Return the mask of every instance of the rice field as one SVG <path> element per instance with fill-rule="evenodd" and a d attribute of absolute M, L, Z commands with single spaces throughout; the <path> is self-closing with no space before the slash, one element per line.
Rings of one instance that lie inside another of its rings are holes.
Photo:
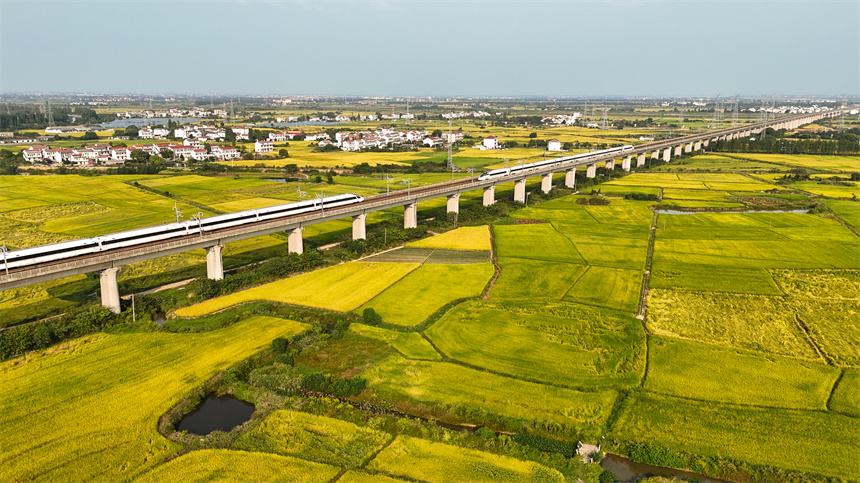
<path fill-rule="evenodd" d="M 638 384 L 644 370 L 644 335 L 640 323 L 632 317 L 579 305 L 555 302 L 533 303 L 503 303 L 471 301 L 454 308 L 427 330 L 426 334 L 444 354 L 456 360 L 522 379 L 578 388 L 587 388 Z"/>
<path fill-rule="evenodd" d="M 175 221 L 173 200 L 138 189 L 123 182 L 145 181 L 150 176 L 128 176 L 88 177 L 70 175 L 66 176 L 0 176 L 0 190 L 4 194 L 0 206 L 0 219 L 7 228 L 3 230 L 1 242 L 14 249 L 149 226 Z M 197 208 L 178 202 L 178 208 L 184 213 L 197 213 Z"/>
<path fill-rule="evenodd" d="M 364 461 L 380 450 L 390 440 L 390 436 L 386 433 L 328 417 L 290 410 L 276 410 L 253 429 L 236 440 L 235 447 L 249 451 L 268 453 L 294 457 L 344 468 L 356 468 L 362 466 Z"/>
<path fill-rule="evenodd" d="M 532 462 L 522 461 L 499 455 L 470 449 L 466 449 L 406 436 L 399 436 L 392 444 L 387 447 L 369 463 L 368 469 L 385 472 L 392 475 L 434 483 L 443 483 L 453 481 L 466 481 L 474 483 L 507 482 L 515 483 L 524 482 L 553 482 L 562 483 L 566 480 L 558 471 Z"/>
<path fill-rule="evenodd" d="M 261 453 L 220 449 L 207 449 L 190 452 L 168 462 L 135 479 L 133 483 L 159 483 L 169 481 L 179 481 L 191 483 L 217 482 L 222 483 L 230 483 L 240 481 L 250 481 L 262 483 L 327 483 L 341 471 L 337 467 L 312 462 L 297 458 Z"/>
<path fill-rule="evenodd" d="M 409 480 L 405 480 L 394 478 L 378 473 L 370 473 L 362 471 L 349 470 L 340 477 L 337 481 L 337 483 L 408 483 Z"/>
<path fill-rule="evenodd" d="M 495 240 L 497 248 L 498 258 L 514 258 L 540 260 L 568 263 L 584 263 L 583 259 L 569 239 L 559 233 L 549 224 L 531 224 L 527 225 L 500 225 L 494 227 Z M 535 247 L 542 247 L 537 251 Z"/>
<path fill-rule="evenodd" d="M 414 326 L 420 323 L 448 303 L 461 298 L 475 297 L 480 294 L 494 273 L 494 268 L 490 262 L 467 264 L 425 264 L 410 273 L 371 299 L 356 310 L 360 314 L 364 308 L 371 307 L 382 316 L 384 322 L 404 326 Z"/>
<path fill-rule="evenodd" d="M 582 275 L 564 296 L 563 300 L 604 307 L 630 313 L 637 313 L 639 309 L 639 304 L 643 275 L 642 271 L 596 266 L 589 266 L 587 271 Z"/>
<path fill-rule="evenodd" d="M 676 263 L 666 264 L 661 262 L 654 264 L 649 281 L 650 288 L 697 291 L 743 293 L 770 295 L 782 295 L 782 292 L 769 271 L 763 268 L 738 268 L 728 265 L 697 265 Z"/>
<path fill-rule="evenodd" d="M 729 154 L 710 154 L 697 155 L 691 158 L 678 160 L 673 158 L 669 163 L 665 163 L 661 160 L 657 161 L 652 161 L 651 166 L 652 171 L 755 171 L 769 171 L 775 169 L 786 171 L 790 170 L 792 166 L 782 166 L 765 161 L 758 161 L 750 159 L 742 159 L 739 157 L 746 157 L 746 154 L 735 155 Z"/>
<path fill-rule="evenodd" d="M 697 213 L 688 215 L 659 215 L 653 260 L 655 267 L 670 267 L 680 264 L 688 264 L 714 266 L 731 266 L 735 268 L 858 268 L 857 252 L 860 248 L 860 238 L 835 221 L 814 215 L 790 213 Z"/>
<path fill-rule="evenodd" d="M 829 208 L 844 221 L 856 229 L 860 231 L 860 203 L 854 201 L 830 199 L 822 199 L 821 202 L 825 204 Z"/>
<path fill-rule="evenodd" d="M 356 308 L 375 296 L 417 268 L 418 264 L 394 263 L 373 263 L 351 262 L 322 269 L 230 294 L 177 310 L 176 315 L 183 317 L 196 317 L 208 314 L 236 305 L 253 301 L 264 300 L 308 306 L 341 311 L 348 311 Z"/>
<path fill-rule="evenodd" d="M 794 298 L 788 300 L 788 306 L 793 310 L 797 317 L 808 329 L 811 338 L 827 358 L 831 360 L 833 364 L 843 367 L 860 367 L 860 301 L 827 301 L 823 300 Z"/>
<path fill-rule="evenodd" d="M 732 154 L 733 157 L 778 164 L 793 167 L 802 167 L 814 169 L 838 171 L 849 171 L 856 172 L 860 171 L 860 160 L 856 157 L 850 156 L 804 155 L 768 154 L 750 153 L 745 153 L 743 154 Z"/>
<path fill-rule="evenodd" d="M 686 398 L 736 404 L 816 410 L 826 410 L 828 398 L 842 370 L 814 362 L 809 362 L 775 356 L 766 356 L 758 353 L 726 348 L 695 342 L 656 336 L 652 336 L 649 341 L 649 351 L 648 374 L 643 388 L 654 392 Z"/>
<path fill-rule="evenodd" d="M 860 419 L 827 412 L 732 406 L 706 403 L 644 393 L 635 393 L 624 402 L 617 421 L 611 431 L 612 436 L 623 440 L 655 443 L 671 449 L 707 456 L 727 457 L 755 464 L 767 465 L 850 481 L 860 481 L 860 461 L 857 457 L 857 449 L 860 444 Z"/>
<path fill-rule="evenodd" d="M 845 370 L 842 377 L 836 385 L 829 403 L 829 409 L 833 411 L 857 417 L 860 417 L 860 371 L 854 370 Z"/>
<path fill-rule="evenodd" d="M 583 392 L 514 379 L 449 363 L 409 360 L 393 355 L 381 363 L 365 370 L 362 374 L 375 396 L 395 401 L 404 400 L 414 403 L 438 405 L 466 415 L 473 411 L 486 416 L 496 416 L 531 424 L 538 413 L 542 422 L 557 423 L 559 427 L 582 432 L 579 434 L 594 434 L 606 420 L 616 396 L 615 392 L 610 390 Z"/>
<path fill-rule="evenodd" d="M 496 281 L 491 292 L 491 298 L 495 300 L 525 300 L 546 299 L 561 300 L 579 278 L 589 267 L 584 265 L 513 258 L 500 258 L 498 262 L 501 268 L 501 275 Z"/>
<path fill-rule="evenodd" d="M 444 249 L 488 251 L 491 249 L 490 240 L 489 227 L 485 226 L 476 226 L 474 227 L 462 227 L 437 235 L 406 244 L 411 247 Z"/>
<path fill-rule="evenodd" d="M 625 186 L 656 187 L 679 189 L 702 189 L 724 191 L 762 191 L 774 188 L 771 184 L 765 183 L 740 174 L 728 173 L 634 173 L 619 179 L 611 181 L 610 184 Z"/>
<path fill-rule="evenodd" d="M 253 317 L 217 331 L 197 334 L 143 333 L 117 335 L 95 334 L 58 345 L 44 352 L 0 364 L 0 380 L 4 395 L 0 402 L 0 438 L 3 442 L 3 463 L 0 467 L 0 481 L 130 481 L 179 451 L 180 446 L 161 437 L 156 430 L 158 418 L 192 389 L 216 373 L 268 346 L 275 337 L 298 334 L 307 328 L 306 324 L 270 317 Z"/>
<path fill-rule="evenodd" d="M 355 323 L 350 325 L 350 330 L 358 335 L 378 340 L 385 342 L 399 352 L 405 357 L 411 359 L 427 360 L 436 361 L 441 360 L 441 355 L 434 349 L 432 345 L 417 332 L 403 332 Z"/>
<path fill-rule="evenodd" d="M 733 294 L 702 292 L 692 292 L 655 289 L 649 291 L 647 299 L 648 309 L 646 321 L 649 332 L 654 334 L 698 341 L 736 349 L 749 350 L 815 361 L 823 362 L 796 322 L 794 310 L 780 297 L 745 294 Z"/>
<path fill-rule="evenodd" d="M 855 270 L 771 270 L 773 277 L 783 289 L 787 295 L 794 297 L 838 301 L 860 301 L 860 269 Z"/>

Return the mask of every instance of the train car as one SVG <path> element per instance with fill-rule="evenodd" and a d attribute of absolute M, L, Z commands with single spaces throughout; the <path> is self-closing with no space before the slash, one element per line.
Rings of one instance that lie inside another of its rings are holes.
<path fill-rule="evenodd" d="M 109 234 L 101 236 L 76 240 L 6 252 L 3 262 L 6 270 L 119 248 L 131 247 L 157 241 L 161 241 L 188 235 L 198 234 L 265 220 L 269 220 L 349 205 L 363 201 L 363 197 L 353 194 L 344 194 L 323 198 L 216 216 Z"/>
<path fill-rule="evenodd" d="M 633 149 L 634 145 L 625 145 L 623 146 L 569 156 L 545 160 L 493 170 L 483 172 L 478 178 L 479 181 L 484 181 L 499 177 L 522 173 L 551 166 L 564 164 L 577 161 L 588 159 L 592 157 L 615 153 L 622 153 Z"/>

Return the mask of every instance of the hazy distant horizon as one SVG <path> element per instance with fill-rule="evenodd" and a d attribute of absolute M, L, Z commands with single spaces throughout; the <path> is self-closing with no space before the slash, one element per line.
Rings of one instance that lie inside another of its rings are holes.
<path fill-rule="evenodd" d="M 568 0 L 529 2 L 450 1 L 266 0 L 151 2 L 129 1 L 38 1 L 4 0 L 0 5 L 0 93 L 61 93 L 215 95 L 258 95 L 364 97 L 576 97 L 580 98 L 669 97 L 762 97 L 831 97 L 860 95 L 860 1 L 811 2 L 730 1 Z"/>

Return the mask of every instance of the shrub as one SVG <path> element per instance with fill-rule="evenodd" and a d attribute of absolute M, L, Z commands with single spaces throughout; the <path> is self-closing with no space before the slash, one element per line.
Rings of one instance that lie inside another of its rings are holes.
<path fill-rule="evenodd" d="M 630 459 L 636 462 L 658 466 L 678 468 L 685 468 L 688 464 L 681 455 L 675 452 L 657 445 L 643 443 L 632 445 L 629 450 L 629 455 Z"/>
<path fill-rule="evenodd" d="M 283 337 L 277 337 L 272 342 L 272 350 L 278 354 L 282 354 L 286 353 L 289 345 L 289 340 Z"/>
<path fill-rule="evenodd" d="M 364 309 L 362 316 L 365 323 L 369 325 L 377 325 L 382 322 L 382 318 L 373 308 L 369 307 Z"/>

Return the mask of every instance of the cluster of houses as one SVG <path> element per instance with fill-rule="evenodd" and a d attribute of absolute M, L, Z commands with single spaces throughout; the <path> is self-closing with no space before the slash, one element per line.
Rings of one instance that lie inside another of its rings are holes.
<path fill-rule="evenodd" d="M 391 144 L 400 144 L 414 142 L 419 142 L 427 138 L 427 131 L 401 131 L 390 128 L 381 128 L 374 131 L 344 132 L 340 132 L 336 133 L 334 141 L 327 139 L 323 139 L 318 142 L 320 147 L 335 145 L 344 151 L 358 151 L 365 149 L 385 146 Z M 310 140 L 307 135 L 304 140 Z"/>
<path fill-rule="evenodd" d="M 129 111 L 115 113 L 118 119 L 146 118 L 171 118 L 194 117 L 205 117 L 213 115 L 219 117 L 226 117 L 228 111 L 221 109 L 208 110 L 195 107 L 191 109 L 177 109 L 173 108 L 165 110 L 151 110 Z"/>
<path fill-rule="evenodd" d="M 545 124 L 560 125 L 572 125 L 576 124 L 577 119 L 581 117 L 581 113 L 575 112 L 571 115 L 559 115 L 552 117 L 544 117 L 541 122 Z"/>
<path fill-rule="evenodd" d="M 237 148 L 232 146 L 223 146 L 215 144 L 211 146 L 211 152 L 192 141 L 181 144 L 169 143 L 158 143 L 145 145 L 121 146 L 112 146 L 108 144 L 97 144 L 89 146 L 66 148 L 51 148 L 46 145 L 34 145 L 22 152 L 25 160 L 33 163 L 38 162 L 69 163 L 80 167 L 93 166 L 100 166 L 121 165 L 130 159 L 132 152 L 139 150 L 151 155 L 161 155 L 164 150 L 169 151 L 175 160 L 194 160 L 201 161 L 213 159 L 220 160 L 232 160 L 241 158 L 241 154 Z"/>
<path fill-rule="evenodd" d="M 466 112 L 460 111 L 462 112 L 453 113 L 455 112 L 450 113 L 442 114 L 442 117 L 446 119 L 450 119 L 470 117 L 477 118 L 489 117 L 492 115 L 490 113 L 483 111 L 476 111 Z M 498 112 L 494 115 L 498 116 L 502 114 Z"/>

